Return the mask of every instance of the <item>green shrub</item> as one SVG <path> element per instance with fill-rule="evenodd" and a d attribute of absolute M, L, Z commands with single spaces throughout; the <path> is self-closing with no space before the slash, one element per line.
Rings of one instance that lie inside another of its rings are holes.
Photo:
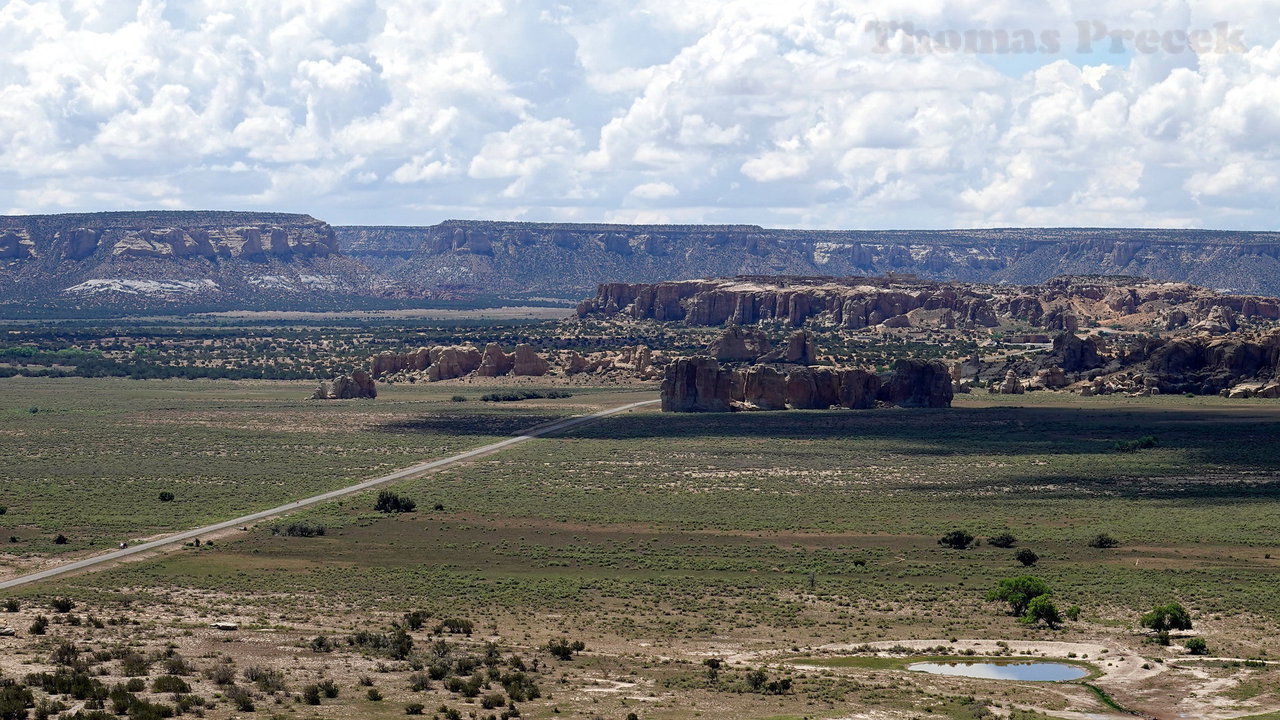
<path fill-rule="evenodd" d="M 967 549 L 973 545 L 975 540 L 974 536 L 970 533 L 966 531 L 957 529 L 950 531 L 945 534 L 938 540 L 938 544 L 950 548 L 960 550 Z"/>
<path fill-rule="evenodd" d="M 1101 549 L 1106 549 L 1118 547 L 1120 543 L 1117 539 L 1106 533 L 1100 533 L 1089 540 L 1088 545 L 1090 547 Z"/>
<path fill-rule="evenodd" d="M 375 506 L 375 510 L 385 513 L 402 513 L 413 512 L 416 507 L 416 502 L 409 498 L 401 496 L 386 490 L 379 492 Z"/>
<path fill-rule="evenodd" d="M 1008 532 L 1003 532 L 989 537 L 987 541 L 989 545 L 999 548 L 1012 548 L 1016 543 L 1016 537 Z"/>
<path fill-rule="evenodd" d="M 1146 435 L 1134 440 L 1118 441 L 1112 446 L 1112 450 L 1116 452 L 1128 453 L 1135 452 L 1139 450 L 1154 448 L 1158 445 L 1158 441 L 1156 437 L 1151 435 Z"/>
<path fill-rule="evenodd" d="M 1189 639 L 1185 642 L 1185 646 L 1189 653 L 1193 655 L 1203 655 L 1207 654 L 1208 650 L 1206 641 L 1198 637 Z"/>
<path fill-rule="evenodd" d="M 1033 566 L 1039 561 L 1039 556 L 1033 551 L 1027 548 L 1023 548 L 1018 551 L 1015 556 L 1015 559 L 1025 567 Z"/>

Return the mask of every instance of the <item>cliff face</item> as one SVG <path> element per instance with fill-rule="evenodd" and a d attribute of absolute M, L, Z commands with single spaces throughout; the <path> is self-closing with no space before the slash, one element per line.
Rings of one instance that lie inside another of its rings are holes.
<path fill-rule="evenodd" d="M 579 317 L 629 317 L 707 326 L 752 324 L 764 320 L 781 321 L 794 328 L 811 324 L 856 329 L 870 326 L 956 328 L 996 327 L 1004 322 L 1019 321 L 1047 329 L 1073 331 L 1086 322 L 1142 321 L 1160 323 L 1170 330 L 1196 323 L 1211 323 L 1222 316 L 1269 320 L 1280 318 L 1280 300 L 1259 296 L 1227 295 L 1184 283 L 1160 283 L 1128 277 L 1063 277 L 1041 285 L 1021 286 L 935 283 L 906 278 L 740 277 L 736 278 L 647 284 L 607 283 L 599 286 L 595 297 L 578 304 Z"/>
<path fill-rule="evenodd" d="M 11 290 L 5 300 L 75 304 L 130 305 L 271 303 L 285 298 L 365 293 L 369 285 L 369 272 L 359 264 L 341 256 L 333 230 L 328 224 L 305 215 L 226 212 L 125 212 L 109 213 L 0 217 L 0 277 Z"/>
<path fill-rule="evenodd" d="M 958 231 L 808 231 L 767 229 L 750 225 L 705 226 L 572 224 L 448 221 L 428 228 L 336 227 L 336 235 L 351 255 L 405 285 L 482 288 L 494 292 L 579 297 L 602 282 L 647 282 L 741 275 L 809 275 L 842 276 L 905 273 L 932 280 L 1032 284 L 1060 275 L 1132 275 L 1190 283 L 1237 292 L 1280 295 L 1280 234 L 1171 230 L 1079 229 L 1009 229 Z"/>

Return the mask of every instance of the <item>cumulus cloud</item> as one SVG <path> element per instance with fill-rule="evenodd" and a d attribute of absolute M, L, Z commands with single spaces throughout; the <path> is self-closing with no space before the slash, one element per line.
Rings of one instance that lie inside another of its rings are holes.
<path fill-rule="evenodd" d="M 310 212 L 334 222 L 428 223 L 455 216 L 590 220 L 649 219 L 838 227 L 931 227 L 1044 224 L 1269 228 L 1277 223 L 1275 192 L 1280 183 L 1280 22 L 1268 0 L 1116 0 L 1104 3 L 966 0 L 909 7 L 885 0 L 850 5 L 836 0 L 678 2 L 674 0 L 470 0 L 298 0 L 247 4 L 230 0 L 9 0 L 0 14 L 0 206 L 28 212 L 150 207 L 242 207 Z M 1007 37 L 1033 39 L 1033 53 L 973 51 Z M 1177 45 L 1198 32 L 1210 43 L 1198 50 Z"/>

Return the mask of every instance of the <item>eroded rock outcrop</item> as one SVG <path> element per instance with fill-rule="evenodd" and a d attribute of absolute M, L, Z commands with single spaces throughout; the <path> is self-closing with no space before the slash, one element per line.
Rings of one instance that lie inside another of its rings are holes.
<path fill-rule="evenodd" d="M 766 334 L 757 327 L 730 326 L 719 339 L 715 339 L 708 347 L 708 355 L 722 362 L 755 362 L 772 350 L 772 346 Z"/>
<path fill-rule="evenodd" d="M 954 391 L 948 366 L 943 361 L 914 358 L 905 358 L 896 361 L 891 376 L 880 386 L 879 399 L 884 402 L 904 407 L 927 407 L 931 408 L 950 407 Z"/>
<path fill-rule="evenodd" d="M 680 358 L 667 365 L 662 388 L 662 408 L 669 412 L 722 412 L 734 410 L 826 409 L 835 407 L 865 409 L 876 407 L 878 402 L 909 407 L 949 407 L 953 396 L 947 366 L 939 361 L 900 360 L 891 375 L 883 379 L 868 370 L 784 365 L 756 365 L 736 370 L 721 367 L 712 357 Z"/>
<path fill-rule="evenodd" d="M 817 362 L 817 350 L 813 335 L 807 331 L 802 330 L 792 333 L 788 338 L 787 344 L 759 358 L 761 363 L 785 363 L 805 365 L 810 365 Z"/>
<path fill-rule="evenodd" d="M 474 375 L 481 377 L 498 377 L 505 376 L 510 373 L 515 363 L 514 355 L 505 353 L 497 343 L 489 343 L 485 348 L 480 365 L 474 371 Z"/>
<path fill-rule="evenodd" d="M 478 369 L 483 359 L 482 352 L 473 345 L 468 344 L 456 346 L 438 346 L 431 348 L 429 353 L 430 363 L 428 370 L 428 377 L 431 382 L 453 379 L 465 376 Z"/>
<path fill-rule="evenodd" d="M 545 359 L 536 353 L 532 347 L 526 344 L 519 344 L 515 349 L 512 367 L 513 374 L 519 376 L 542 376 L 547 374 L 551 368 L 550 363 Z"/>
<path fill-rule="evenodd" d="M 732 278 L 655 283 L 606 283 L 599 286 L 595 297 L 579 303 L 578 312 L 581 317 L 623 317 L 683 322 L 690 325 L 749 325 L 764 321 L 780 321 L 792 327 L 818 326 L 854 329 L 877 327 L 884 329 L 979 328 L 1021 323 L 1063 332 L 1075 332 L 1084 324 L 1112 323 L 1128 317 L 1133 324 L 1154 324 L 1179 319 L 1178 313 L 1205 319 L 1206 327 L 1230 327 L 1229 315 L 1268 320 L 1280 318 L 1280 304 L 1273 298 L 1223 294 L 1184 283 L 1155 282 L 1133 277 L 1060 277 L 1035 286 L 1017 286 L 935 283 L 897 275 L 885 277 L 832 277 L 740 276 Z"/>
<path fill-rule="evenodd" d="M 679 358 L 668 365 L 665 371 L 661 391 L 661 407 L 664 412 L 726 412 L 731 411 L 732 372 L 722 368 L 714 358 L 707 357 Z"/>
<path fill-rule="evenodd" d="M 365 371 L 361 369 L 356 369 L 349 375 L 340 375 L 327 383 L 322 383 L 313 395 L 312 399 L 326 399 L 337 400 L 366 398 L 372 399 L 377 397 L 376 386 L 372 377 Z"/>

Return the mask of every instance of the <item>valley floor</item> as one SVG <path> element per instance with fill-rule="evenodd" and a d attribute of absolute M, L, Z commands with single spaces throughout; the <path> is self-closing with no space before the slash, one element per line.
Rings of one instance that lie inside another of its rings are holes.
<path fill-rule="evenodd" d="M 643 409 L 390 486 L 418 503 L 414 513 L 376 513 L 372 494 L 351 497 L 138 562 L 14 590 L 17 611 L 0 615 L 17 637 L 0 637 L 0 674 L 23 681 L 30 673 L 81 670 L 108 689 L 144 677 L 137 700 L 181 707 L 161 676 L 178 675 L 206 717 L 240 716 L 245 694 L 260 717 L 391 717 L 422 704 L 425 715 L 542 718 L 733 718 L 1110 717 L 1123 708 L 1156 718 L 1260 716 L 1280 709 L 1276 577 L 1280 401 L 1172 397 L 1118 398 L 1033 393 L 1023 396 L 961 396 L 953 409 L 667 415 Z M 474 384 L 395 385 L 371 402 L 308 403 L 309 383 L 17 379 L 0 400 L 0 443 L 9 462 L 0 472 L 3 535 L 16 538 L 0 572 L 6 575 L 270 503 L 493 441 L 540 422 L 651 396 L 653 391 L 575 388 L 570 398 L 480 404 Z M 938 656 L 1058 657 L 1090 666 L 1090 683 L 1037 684 L 924 675 L 905 670 L 905 659 Z M 1059 608 L 1080 607 L 1079 617 L 1056 630 L 1026 625 L 984 596 L 1000 579 L 1025 573 L 1045 579 Z M 1195 628 L 1162 647 L 1137 625 L 1140 614 L 1167 600 L 1191 609 Z M 983 540 L 968 551 L 943 548 L 937 538 L 957 528 Z M 1209 658 L 1191 657 L 1181 645 L 1193 635 L 1207 641 Z M 1149 434 L 1156 447 L 1123 453 L 1116 444 Z M 310 705 L 309 687 L 326 680 L 339 692 Z M 1004 530 L 1017 537 L 1016 548 L 995 548 L 984 540 Z M 1013 560 L 1022 547 L 1040 556 L 1030 569 Z M 1089 547 L 1100 532 L 1117 538 L 1118 548 Z M 43 635 L 30 632 L 39 615 L 50 620 Z M 67 613 L 52 607 L 59 597 L 76 603 Z M 87 701 L 58 695 L 71 711 Z M 569 660 L 550 650 L 567 639 Z"/>

